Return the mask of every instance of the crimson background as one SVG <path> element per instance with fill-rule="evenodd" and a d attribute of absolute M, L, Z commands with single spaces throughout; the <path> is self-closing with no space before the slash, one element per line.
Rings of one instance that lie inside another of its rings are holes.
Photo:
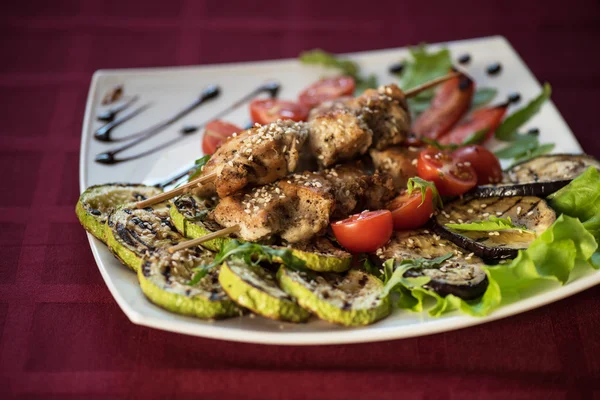
<path fill-rule="evenodd" d="M 100 68 L 163 66 L 242 61 L 296 56 L 301 50 L 319 47 L 338 53 L 501 34 L 508 38 L 539 79 L 551 81 L 554 89 L 553 99 L 587 152 L 600 157 L 596 120 L 599 92 L 600 8 L 597 1 L 494 2 L 440 1 L 381 2 L 267 1 L 86 1 L 11 1 L 0 5 L 0 169 L 4 183 L 0 200 L 0 388 L 4 398 L 172 398 L 240 398 L 341 399 L 392 398 L 439 399 L 454 398 L 600 398 L 600 286 L 549 306 L 511 318 L 468 329 L 413 339 L 357 345 L 300 347 L 271 346 L 231 343 L 184 336 L 136 326 L 129 322 L 110 295 L 101 278 L 73 211 L 78 194 L 78 155 L 84 106 L 92 72 Z"/>

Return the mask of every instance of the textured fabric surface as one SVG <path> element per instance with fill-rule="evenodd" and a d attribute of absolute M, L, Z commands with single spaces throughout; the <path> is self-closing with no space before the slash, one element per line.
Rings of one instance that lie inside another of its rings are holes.
<path fill-rule="evenodd" d="M 586 151 L 600 157 L 600 143 L 595 122 L 600 94 L 600 8 L 597 1 L 495 2 L 361 2 L 289 1 L 118 1 L 13 1 L 0 4 L 0 117 L 0 171 L 4 172 L 0 210 L 0 391 L 2 398 L 111 399 L 149 398 L 256 399 L 274 398 L 343 399 L 435 399 L 460 398 L 525 399 L 600 398 L 600 288 L 594 288 L 562 301 L 518 316 L 472 328 L 420 338 L 368 344 L 314 347 L 264 346 L 223 342 L 179 335 L 137 326 L 128 321 L 105 287 L 73 210 L 78 194 L 78 154 L 85 101 L 92 73 L 99 68 L 185 65 L 297 56 L 300 51 L 318 46 L 334 52 L 358 51 L 498 34 L 505 34 L 539 79 L 553 83 L 553 99 Z"/>

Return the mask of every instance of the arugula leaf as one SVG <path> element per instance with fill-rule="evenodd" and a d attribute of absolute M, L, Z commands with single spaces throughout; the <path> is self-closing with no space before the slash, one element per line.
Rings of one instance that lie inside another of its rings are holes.
<path fill-rule="evenodd" d="M 424 258 L 410 259 L 402 260 L 397 266 L 392 258 L 388 260 L 384 263 L 384 271 L 388 270 L 387 276 L 385 281 L 384 296 L 387 295 L 399 284 L 407 288 L 420 287 L 429 282 L 430 278 L 425 276 L 419 277 L 404 277 L 404 274 L 410 269 L 433 268 L 440 266 L 441 264 L 454 256 L 454 254 L 450 252 L 445 255 L 431 259 Z M 395 267 L 390 277 L 389 271 Z"/>
<path fill-rule="evenodd" d="M 375 276 L 379 279 L 383 280 L 384 279 L 384 275 L 377 266 L 372 263 L 372 262 L 366 254 L 362 254 L 360 258 L 359 257 L 359 262 L 362 262 L 363 267 L 365 271 Z"/>
<path fill-rule="evenodd" d="M 551 97 L 551 87 L 549 83 L 545 83 L 541 94 L 536 97 L 525 106 L 505 119 L 501 125 L 495 130 L 495 135 L 498 140 L 507 141 L 511 141 L 517 130 L 539 111 L 544 103 Z"/>
<path fill-rule="evenodd" d="M 505 218 L 497 217 L 492 215 L 486 220 L 468 223 L 458 224 L 445 224 L 445 226 L 453 230 L 464 231 L 493 231 L 516 230 L 523 232 L 530 232 L 530 231 L 520 226 L 515 225 L 512 221 L 510 217 Z"/>
<path fill-rule="evenodd" d="M 351 76 L 354 78 L 356 85 L 356 91 L 361 92 L 370 88 L 377 88 L 378 84 L 376 75 L 372 74 L 364 78 L 360 73 L 360 67 L 356 62 L 338 57 L 321 49 L 315 49 L 308 51 L 302 52 L 299 57 L 299 59 L 302 63 L 312 65 L 321 65 L 328 68 L 338 69 L 342 74 Z"/>
<path fill-rule="evenodd" d="M 496 97 L 497 93 L 497 89 L 488 87 L 481 87 L 483 88 L 478 88 L 475 92 L 473 96 L 471 105 L 471 109 L 476 109 L 484 106 L 488 104 Z"/>
<path fill-rule="evenodd" d="M 516 157 L 511 167 L 518 163 L 520 163 L 539 156 L 550 152 L 554 149 L 555 145 L 554 143 L 546 143 L 548 144 L 543 144 L 534 149 L 527 152 Z"/>
<path fill-rule="evenodd" d="M 472 134 L 465 139 L 461 145 L 461 147 L 471 145 L 478 144 L 482 143 L 485 139 L 487 135 L 488 131 L 488 129 L 484 128 Z"/>
<path fill-rule="evenodd" d="M 426 192 L 427 188 L 431 189 L 432 193 L 432 201 L 435 207 L 436 206 L 442 209 L 443 205 L 441 198 L 437 189 L 434 183 L 423 179 L 418 177 L 413 177 L 408 180 L 407 185 L 407 191 L 409 195 L 415 190 L 420 190 L 422 197 L 422 201 L 420 205 L 424 203 L 426 196 Z"/>
<path fill-rule="evenodd" d="M 537 135 L 527 134 L 518 134 L 514 136 L 514 141 L 508 146 L 500 150 L 495 152 L 496 156 L 501 159 L 510 159 L 514 158 L 531 151 L 535 150 L 539 145 L 539 140 Z"/>
<path fill-rule="evenodd" d="M 440 150 L 448 150 L 452 151 L 458 149 L 460 146 L 456 144 L 450 144 L 446 145 L 442 144 L 437 141 L 436 140 L 424 137 L 418 138 L 423 142 Z"/>
<path fill-rule="evenodd" d="M 206 155 L 196 160 L 195 159 L 195 164 L 194 168 L 189 175 L 188 180 L 189 181 L 190 181 L 198 177 L 202 172 L 202 167 L 209 161 L 211 156 L 210 155 Z"/>
<path fill-rule="evenodd" d="M 409 49 L 412 59 L 406 61 L 401 78 L 401 87 L 405 90 L 411 89 L 426 82 L 446 74 L 452 67 L 452 61 L 450 53 L 448 49 L 444 48 L 438 51 L 428 52 L 425 45 L 422 45 Z M 429 93 L 430 98 L 432 94 L 432 90 L 424 93 Z M 423 98 L 429 96 L 420 96 Z"/>
<path fill-rule="evenodd" d="M 359 74 L 360 68 L 356 62 L 350 60 L 339 58 L 332 54 L 321 49 L 314 49 L 308 51 L 302 52 L 299 57 L 300 61 L 305 64 L 320 65 L 331 68 L 339 69 L 343 74 L 355 77 Z"/>
<path fill-rule="evenodd" d="M 224 242 L 221 247 L 220 251 L 216 254 L 214 260 L 210 264 L 202 265 L 194 269 L 195 274 L 189 285 L 197 284 L 208 272 L 212 268 L 221 264 L 229 258 L 241 258 L 249 265 L 257 265 L 262 262 L 279 262 L 291 269 L 308 273 L 311 273 L 305 266 L 305 262 L 292 254 L 291 250 L 286 248 L 276 248 L 255 243 L 249 242 L 241 242 L 232 239 Z"/>
<path fill-rule="evenodd" d="M 452 67 L 452 61 L 450 53 L 448 49 L 444 48 L 438 51 L 428 52 L 425 45 L 421 45 L 410 49 L 411 59 L 404 62 L 404 67 L 400 81 L 400 85 L 404 90 L 408 90 L 438 77 L 445 75 Z M 409 107 L 413 116 L 420 114 L 428 108 L 436 90 L 434 88 L 421 93 L 414 97 L 408 99 Z"/>

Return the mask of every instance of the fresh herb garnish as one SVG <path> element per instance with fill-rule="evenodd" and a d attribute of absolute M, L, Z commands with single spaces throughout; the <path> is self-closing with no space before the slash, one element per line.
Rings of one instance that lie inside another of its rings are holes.
<path fill-rule="evenodd" d="M 371 261 L 367 254 L 362 254 L 359 258 L 359 262 L 361 262 L 366 272 L 375 276 L 379 279 L 383 280 L 384 279 L 384 275 L 380 269 Z"/>
<path fill-rule="evenodd" d="M 303 64 L 320 65 L 329 68 L 333 68 L 339 70 L 342 74 L 350 76 L 355 80 L 356 88 L 356 92 L 361 92 L 369 88 L 375 88 L 378 86 L 377 77 L 373 74 L 366 77 L 360 74 L 360 67 L 356 62 L 336 56 L 321 49 L 316 49 L 300 53 L 299 59 Z"/>
<path fill-rule="evenodd" d="M 435 207 L 436 206 L 442 209 L 443 205 L 441 198 L 437 189 L 434 183 L 423 179 L 418 177 L 413 177 L 408 180 L 407 185 L 407 191 L 410 196 L 414 190 L 420 190 L 422 197 L 422 201 L 420 204 L 424 203 L 426 196 L 426 192 L 427 188 L 431 189 L 432 193 L 432 201 Z"/>
<path fill-rule="evenodd" d="M 484 106 L 490 103 L 494 99 L 497 94 L 497 89 L 488 87 L 477 88 L 473 96 L 471 104 L 471 110 L 476 109 Z"/>
<path fill-rule="evenodd" d="M 551 86 L 546 82 L 541 93 L 524 107 L 511 115 L 495 130 L 495 138 L 502 141 L 511 143 L 506 147 L 494 153 L 497 157 L 503 159 L 514 159 L 514 162 L 522 162 L 529 159 L 549 152 L 553 150 L 555 144 L 540 144 L 538 135 L 532 133 L 520 134 L 516 131 L 522 126 L 539 111 L 544 103 L 550 98 L 551 92 Z"/>
<path fill-rule="evenodd" d="M 512 221 L 510 217 L 503 218 L 494 216 L 489 216 L 488 220 L 485 220 L 468 223 L 459 224 L 451 223 L 445 224 L 445 227 L 459 231 L 496 231 L 517 230 L 523 232 L 532 232 L 521 226 L 515 225 Z"/>
<path fill-rule="evenodd" d="M 496 139 L 503 141 L 513 141 L 514 136 L 517 134 L 517 130 L 523 125 L 532 117 L 539 112 L 542 106 L 551 96 L 551 87 L 549 83 L 545 83 L 541 94 L 540 94 L 526 105 L 526 106 L 515 112 L 505 119 L 501 125 L 496 129 L 495 134 Z"/>
<path fill-rule="evenodd" d="M 195 163 L 194 167 L 190 173 L 188 178 L 188 182 L 196 178 L 202 173 L 202 169 L 205 164 L 209 161 L 211 156 L 210 155 L 206 155 L 196 160 L 195 159 Z"/>
<path fill-rule="evenodd" d="M 404 287 L 409 288 L 421 287 L 430 281 L 430 278 L 425 276 L 417 277 L 404 277 L 404 274 L 411 269 L 434 268 L 439 266 L 446 261 L 454 256 L 453 252 L 431 259 L 424 258 L 408 259 L 403 260 L 399 263 L 397 263 L 392 259 L 387 260 L 384 264 L 384 271 L 386 271 L 384 294 L 385 295 L 389 294 L 399 284 Z"/>
<path fill-rule="evenodd" d="M 489 129 L 485 128 L 484 128 L 472 134 L 465 139 L 461 145 L 461 147 L 483 143 L 488 133 Z"/>
<path fill-rule="evenodd" d="M 400 84 L 403 90 L 408 90 L 434 79 L 447 74 L 452 67 L 452 61 L 449 50 L 444 48 L 438 51 L 427 51 L 425 44 L 409 49 L 411 59 L 404 62 L 404 68 L 401 75 Z M 408 100 L 410 111 L 416 116 L 429 108 L 435 89 L 430 89 Z"/>
<path fill-rule="evenodd" d="M 292 254 L 291 250 L 287 248 L 276 248 L 255 243 L 247 242 L 242 243 L 236 240 L 232 239 L 223 242 L 220 250 L 215 256 L 214 260 L 210 264 L 202 265 L 194 269 L 195 274 L 189 284 L 192 285 L 197 284 L 208 272 L 212 268 L 221 264 L 229 258 L 242 258 L 247 265 L 257 265 L 262 262 L 267 262 L 271 263 L 276 259 L 287 267 L 291 269 L 308 273 L 310 271 L 305 268 L 305 262 Z"/>
<path fill-rule="evenodd" d="M 489 129 L 482 129 L 468 136 L 460 145 L 456 144 L 442 144 L 437 141 L 436 140 L 424 137 L 420 138 L 421 141 L 434 147 L 440 150 L 448 150 L 453 151 L 459 148 L 471 145 L 482 143 L 485 139 Z"/>

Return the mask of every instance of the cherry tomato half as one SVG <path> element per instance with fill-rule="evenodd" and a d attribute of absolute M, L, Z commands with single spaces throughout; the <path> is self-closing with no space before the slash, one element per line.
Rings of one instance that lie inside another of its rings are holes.
<path fill-rule="evenodd" d="M 290 101 L 275 99 L 259 99 L 251 102 L 249 107 L 252 120 L 256 123 L 263 125 L 274 122 L 280 119 L 285 120 L 302 121 L 306 120 L 308 116 L 309 108 L 302 104 Z"/>
<path fill-rule="evenodd" d="M 213 154 L 223 141 L 229 137 L 234 133 L 241 132 L 241 128 L 233 124 L 219 120 L 215 120 L 206 124 L 202 142 L 202 150 L 204 154 Z"/>
<path fill-rule="evenodd" d="M 379 210 L 375 211 L 365 211 L 359 214 L 355 214 L 348 218 L 331 224 L 332 229 L 336 238 L 341 245 L 353 253 L 368 252 L 373 252 L 385 244 L 390 238 L 393 231 L 393 224 L 392 215 L 389 210 Z"/>
<path fill-rule="evenodd" d="M 457 149 L 452 154 L 454 159 L 464 164 L 469 165 L 474 169 L 477 175 L 477 185 L 482 185 L 495 183 L 499 183 L 502 179 L 503 175 L 500 163 L 497 157 L 490 151 L 484 147 L 479 145 L 473 145 Z"/>
<path fill-rule="evenodd" d="M 498 106 L 479 109 L 473 112 L 466 120 L 455 127 L 448 133 L 439 139 L 439 143 L 446 145 L 447 144 L 461 144 L 470 136 L 482 130 L 487 129 L 486 140 L 490 139 L 495 131 L 502 121 L 506 113 L 509 104 L 503 104 Z"/>
<path fill-rule="evenodd" d="M 446 134 L 463 116 L 466 113 L 470 106 L 474 91 L 474 83 L 467 75 L 460 75 L 443 83 L 437 90 L 429 108 L 420 115 L 413 124 L 413 130 L 418 136 L 422 136 L 436 140 Z"/>
<path fill-rule="evenodd" d="M 355 89 L 355 82 L 353 78 L 349 76 L 337 76 L 339 77 L 325 78 L 320 80 L 310 85 L 301 92 L 298 98 L 299 102 L 311 108 L 325 101 L 336 99 L 340 97 L 352 95 Z"/>
<path fill-rule="evenodd" d="M 434 182 L 441 196 L 457 196 L 462 194 L 474 187 L 477 183 L 477 176 L 473 167 L 456 161 L 451 154 L 435 149 L 427 149 L 420 153 L 417 166 L 418 175 L 423 179 Z"/>
<path fill-rule="evenodd" d="M 425 188 L 425 198 L 423 201 L 422 190 L 414 190 L 410 195 L 406 190 L 388 203 L 387 208 L 391 211 L 393 220 L 394 229 L 399 230 L 406 230 L 419 228 L 426 224 L 432 214 L 434 209 L 433 200 L 433 193 L 431 188 Z"/>

